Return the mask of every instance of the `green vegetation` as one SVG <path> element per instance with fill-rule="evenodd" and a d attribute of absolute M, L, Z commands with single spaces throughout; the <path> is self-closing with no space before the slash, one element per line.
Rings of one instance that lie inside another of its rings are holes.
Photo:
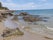
<path fill-rule="evenodd" d="M 10 10 L 6 7 L 3 7 L 1 1 L 0 3 L 0 10 Z"/>

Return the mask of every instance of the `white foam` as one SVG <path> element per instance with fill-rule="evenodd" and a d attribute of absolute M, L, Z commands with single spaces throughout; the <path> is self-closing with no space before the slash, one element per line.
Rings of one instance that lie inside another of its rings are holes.
<path fill-rule="evenodd" d="M 53 28 L 47 27 L 47 29 L 52 30 L 53 30 Z"/>

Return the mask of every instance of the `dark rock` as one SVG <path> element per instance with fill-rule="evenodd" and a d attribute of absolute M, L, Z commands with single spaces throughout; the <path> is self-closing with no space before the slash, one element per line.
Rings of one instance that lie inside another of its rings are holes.
<path fill-rule="evenodd" d="M 2 35 L 0 36 L 4 37 L 8 37 L 13 35 L 17 36 L 15 35 L 23 35 L 24 33 L 17 28 L 17 29 L 10 30 L 4 31 Z"/>
<path fill-rule="evenodd" d="M 45 19 L 49 19 L 49 17 L 42 17 Z"/>
<path fill-rule="evenodd" d="M 2 33 L 4 34 L 0 35 L 3 37 L 8 37 L 6 35 L 11 33 L 12 32 L 8 30 Z"/>
<path fill-rule="evenodd" d="M 3 18 L 7 18 L 7 15 L 13 16 L 13 14 L 9 13 L 1 13 L 1 14 Z"/>
<path fill-rule="evenodd" d="M 8 15 L 13 16 L 13 14 L 11 13 L 5 13 L 5 15 Z"/>
<path fill-rule="evenodd" d="M 3 18 L 7 18 L 5 14 L 3 13 L 1 13 L 1 14 Z"/>
<path fill-rule="evenodd" d="M 47 37 L 43 37 L 47 39 L 51 39 L 53 38 Z"/>
<path fill-rule="evenodd" d="M 6 33 L 5 35 L 4 33 L 0 36 L 5 37 Z"/>
<path fill-rule="evenodd" d="M 38 17 L 26 16 L 22 18 L 24 19 L 24 21 L 32 22 L 36 21 L 40 21 L 41 18 Z"/>
<path fill-rule="evenodd" d="M 9 34 L 10 32 L 11 31 L 7 31 L 5 32 Z"/>
<path fill-rule="evenodd" d="M 48 22 L 48 20 L 47 20 L 43 20 L 41 21 Z"/>
<path fill-rule="evenodd" d="M 26 12 L 22 12 L 18 15 L 23 16 L 30 15 Z"/>

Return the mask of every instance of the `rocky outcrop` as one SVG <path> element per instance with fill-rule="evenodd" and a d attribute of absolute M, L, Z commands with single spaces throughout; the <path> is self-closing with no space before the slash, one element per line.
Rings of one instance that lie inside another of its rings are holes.
<path fill-rule="evenodd" d="M 21 16 L 23 16 L 23 20 L 29 22 L 41 21 L 42 19 L 42 18 L 38 16 L 40 15 L 31 15 L 26 12 L 22 12 L 18 15 Z"/>
<path fill-rule="evenodd" d="M 3 34 L 0 36 L 4 37 L 7 37 L 15 35 L 20 35 L 21 36 L 25 34 L 23 32 L 18 29 L 20 28 L 18 28 L 14 29 L 10 30 L 12 29 L 8 30 L 10 29 L 6 30 L 4 30 Z"/>
<path fill-rule="evenodd" d="M 16 15 L 15 14 L 12 20 L 14 21 L 18 21 L 18 16 Z"/>
<path fill-rule="evenodd" d="M 23 16 L 30 15 L 26 12 L 22 12 L 18 15 Z"/>
<path fill-rule="evenodd" d="M 0 22 L 1 22 L 6 19 L 8 15 L 11 16 L 13 16 L 13 14 L 9 13 L 1 13 L 0 16 Z"/>
<path fill-rule="evenodd" d="M 2 13 L 1 14 L 4 19 L 5 17 L 6 19 L 7 15 L 13 16 L 13 14 L 9 13 L 4 13 L 6 14 Z"/>
<path fill-rule="evenodd" d="M 40 21 L 42 19 L 38 17 L 26 16 L 22 18 L 24 19 L 24 21 L 32 22 L 36 21 Z"/>

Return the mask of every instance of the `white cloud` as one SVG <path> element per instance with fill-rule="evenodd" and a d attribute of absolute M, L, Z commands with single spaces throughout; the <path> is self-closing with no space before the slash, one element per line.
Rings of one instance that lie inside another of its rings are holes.
<path fill-rule="evenodd" d="M 24 10 L 35 9 L 42 9 L 53 8 L 52 4 L 44 3 L 46 4 L 39 4 L 39 5 L 34 3 L 30 3 L 22 4 L 10 3 L 3 3 L 3 6 L 5 6 L 12 10 Z"/>
<path fill-rule="evenodd" d="M 2 3 L 4 7 L 5 6 L 8 7 L 10 9 L 18 10 L 16 9 L 21 10 L 23 9 L 24 10 L 30 9 L 34 9 L 37 5 L 34 3 L 30 3 L 22 4 L 10 3 Z"/>
<path fill-rule="evenodd" d="M 3 6 L 5 6 L 12 10 L 23 10 L 36 9 L 42 9 L 53 8 L 52 4 L 53 6 L 53 4 L 48 3 L 40 4 L 36 4 L 33 2 L 31 2 L 24 4 L 13 3 L 12 0 L 8 0 L 5 2 L 4 2 L 1 0 L 0 1 L 2 2 Z M 42 1 L 46 2 L 48 0 L 40 0 L 38 1 Z"/>

